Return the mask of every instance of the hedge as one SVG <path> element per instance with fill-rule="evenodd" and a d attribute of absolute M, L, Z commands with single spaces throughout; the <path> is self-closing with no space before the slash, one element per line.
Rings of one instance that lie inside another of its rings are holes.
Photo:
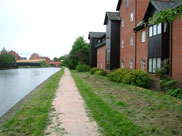
<path fill-rule="evenodd" d="M 108 76 L 108 78 L 112 81 L 120 83 L 129 84 L 145 88 L 149 88 L 150 86 L 150 82 L 151 80 L 148 73 L 144 71 L 140 70 L 134 70 L 123 68 L 125 69 L 117 69 L 111 72 Z"/>

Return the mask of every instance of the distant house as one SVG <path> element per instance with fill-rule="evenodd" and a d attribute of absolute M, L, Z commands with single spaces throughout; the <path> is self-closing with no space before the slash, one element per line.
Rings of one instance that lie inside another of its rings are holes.
<path fill-rule="evenodd" d="M 100 32 L 91 32 L 89 33 L 90 45 L 90 66 L 93 67 L 97 67 L 103 69 L 109 70 L 109 71 L 113 69 L 119 68 L 119 57 L 120 51 L 119 53 L 120 43 L 120 39 L 119 41 L 120 33 L 120 19 L 119 12 L 106 12 L 104 23 L 105 26 L 106 24 L 106 33 Z"/>
<path fill-rule="evenodd" d="M 6 49 L 3 47 L 2 51 L 0 53 L 1 54 L 7 53 Z"/>
<path fill-rule="evenodd" d="M 33 53 L 30 58 L 30 60 L 34 60 L 41 59 L 41 58 L 38 53 Z"/>
<path fill-rule="evenodd" d="M 105 26 L 106 24 L 106 69 L 108 70 L 112 70 L 118 68 L 119 68 L 120 54 L 120 50 L 119 52 L 120 46 L 120 16 L 119 12 L 106 12 L 104 23 Z"/>
<path fill-rule="evenodd" d="M 17 52 L 16 54 L 16 52 L 11 50 L 9 53 L 15 57 L 15 60 L 20 60 L 21 58 Z"/>
<path fill-rule="evenodd" d="M 97 50 L 96 46 L 98 42 L 106 33 L 104 32 L 89 32 L 89 34 L 88 38 L 90 41 L 90 62 L 89 60 L 90 66 L 91 68 L 96 67 L 97 67 Z"/>
<path fill-rule="evenodd" d="M 97 40 L 95 47 L 97 51 L 97 67 L 101 69 L 104 69 L 105 71 L 106 67 L 106 35 L 101 36 L 103 37 L 99 37 L 101 38 Z"/>

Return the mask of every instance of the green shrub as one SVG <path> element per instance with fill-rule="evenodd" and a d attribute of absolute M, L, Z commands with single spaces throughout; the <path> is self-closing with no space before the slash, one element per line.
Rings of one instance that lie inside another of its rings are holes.
<path fill-rule="evenodd" d="M 138 70 L 134 70 L 123 68 L 125 69 L 119 69 L 115 70 L 108 75 L 108 78 L 112 81 L 120 83 L 130 84 L 133 85 L 145 88 L 148 88 L 150 85 L 150 80 L 151 82 L 149 75 L 149 74 L 144 71 Z"/>
<path fill-rule="evenodd" d="M 90 73 L 91 74 L 95 74 L 96 71 L 100 69 L 96 67 L 93 68 L 91 68 Z"/>
<path fill-rule="evenodd" d="M 167 89 L 167 94 L 171 96 L 178 97 L 178 98 L 182 98 L 182 93 L 181 95 L 182 90 L 180 88 L 176 87 L 173 88 L 168 90 Z"/>
<path fill-rule="evenodd" d="M 95 67 L 91 69 L 90 72 L 91 74 L 95 74 L 103 76 L 107 76 L 108 73 L 106 73 L 108 72 L 102 69 L 100 69 L 96 67 Z"/>
<path fill-rule="evenodd" d="M 128 72 L 129 74 L 129 69 L 117 69 L 113 71 L 108 75 L 108 78 L 112 81 L 121 83 L 124 77 Z"/>
<path fill-rule="evenodd" d="M 180 98 L 182 98 L 182 90 L 176 86 L 176 83 L 179 81 L 175 80 L 174 80 L 170 78 L 165 78 L 167 79 L 160 80 L 160 86 L 162 90 L 166 91 L 168 95 Z"/>
<path fill-rule="evenodd" d="M 97 69 L 99 70 L 95 71 L 94 75 L 95 74 L 103 76 L 107 76 L 107 72 L 106 71 L 102 69 Z"/>
<path fill-rule="evenodd" d="M 90 66 L 89 66 L 85 64 L 81 65 L 83 64 L 79 64 L 76 66 L 76 70 L 79 72 L 89 72 L 90 70 Z"/>

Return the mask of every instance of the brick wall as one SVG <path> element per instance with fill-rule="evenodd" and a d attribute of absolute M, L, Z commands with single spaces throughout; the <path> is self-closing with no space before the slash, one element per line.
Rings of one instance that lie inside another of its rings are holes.
<path fill-rule="evenodd" d="M 105 70 L 106 69 L 105 64 L 106 58 L 105 60 L 106 50 L 106 45 L 103 46 L 98 48 L 97 49 L 97 67 Z"/>
<path fill-rule="evenodd" d="M 144 59 L 145 61 L 145 70 L 147 73 L 148 65 L 148 28 L 143 28 L 145 29 L 142 29 L 138 31 L 137 32 L 137 40 L 136 55 L 136 61 L 137 59 L 136 65 L 136 69 L 138 69 L 138 70 L 142 69 L 141 64 L 141 60 Z M 142 42 L 142 32 L 145 31 L 145 38 L 146 36 L 145 41 L 146 42 Z"/>
<path fill-rule="evenodd" d="M 145 13 L 147 9 L 149 2 L 149 0 L 137 0 L 137 24 L 141 21 L 142 21 Z M 133 1 L 134 1 L 135 0 L 133 0 Z"/>
<path fill-rule="evenodd" d="M 135 34 L 133 30 L 133 29 L 135 26 L 135 0 L 129 0 L 129 4 L 127 9 L 126 6 L 126 1 L 124 0 L 121 5 L 120 9 L 121 23 L 120 38 L 120 68 L 122 59 L 124 62 L 124 66 L 128 68 L 130 68 L 130 61 L 132 58 L 133 62 L 133 69 L 135 65 Z M 131 35 L 133 37 L 134 45 L 131 46 L 130 43 L 130 39 Z M 133 20 L 131 23 L 130 19 L 130 16 L 133 11 Z M 124 41 L 124 48 L 121 48 L 122 47 L 121 43 L 123 39 Z M 124 27 L 122 27 L 122 20 L 124 20 Z"/>
<path fill-rule="evenodd" d="M 182 20 L 178 18 L 179 19 L 174 20 L 173 25 L 173 40 L 172 38 L 173 42 L 172 57 L 172 76 L 173 78 L 178 80 L 182 80 Z"/>

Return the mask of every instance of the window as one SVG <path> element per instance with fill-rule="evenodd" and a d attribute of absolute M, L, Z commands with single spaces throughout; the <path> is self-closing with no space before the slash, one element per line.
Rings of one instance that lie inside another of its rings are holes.
<path fill-rule="evenodd" d="M 164 33 L 168 32 L 167 31 L 167 23 L 165 23 L 164 26 Z"/>
<path fill-rule="evenodd" d="M 161 67 L 161 58 L 149 58 L 149 70 L 148 68 L 149 73 L 155 73 L 156 71 L 156 69 L 160 69 Z"/>
<path fill-rule="evenodd" d="M 152 73 L 152 59 L 150 57 L 149 62 L 149 73 Z"/>
<path fill-rule="evenodd" d="M 153 29 L 152 31 L 153 27 L 151 27 L 153 26 L 149 27 L 149 37 L 152 37 L 153 33 Z"/>
<path fill-rule="evenodd" d="M 133 22 L 134 18 L 134 16 L 133 11 L 130 15 L 130 22 Z"/>
<path fill-rule="evenodd" d="M 152 26 L 149 27 L 149 37 L 150 37 L 161 34 L 162 32 L 162 25 L 160 22 L 160 24 Z M 165 24 L 164 26 L 164 32 L 165 30 Z"/>
<path fill-rule="evenodd" d="M 145 70 L 145 59 L 142 59 L 141 62 L 141 69 L 144 70 Z"/>
<path fill-rule="evenodd" d="M 124 68 L 124 60 L 122 60 L 121 64 L 121 68 Z"/>
<path fill-rule="evenodd" d="M 122 40 L 121 47 L 124 48 L 124 40 Z"/>
<path fill-rule="evenodd" d="M 146 35 L 144 30 L 142 33 L 142 42 L 145 42 L 146 40 Z"/>
<path fill-rule="evenodd" d="M 157 69 L 160 69 L 161 67 L 161 58 L 157 58 Z"/>
<path fill-rule="evenodd" d="M 124 19 L 122 19 L 122 27 L 124 27 Z"/>
<path fill-rule="evenodd" d="M 162 27 L 161 22 L 158 26 L 157 34 L 161 34 L 162 32 Z"/>
<path fill-rule="evenodd" d="M 128 8 L 129 4 L 129 0 L 126 0 L 126 8 Z"/>
<path fill-rule="evenodd" d="M 103 64 L 101 62 L 101 70 L 103 68 Z"/>
<path fill-rule="evenodd" d="M 132 35 L 130 38 L 130 45 L 134 45 L 134 40 Z"/>
<path fill-rule="evenodd" d="M 110 65 L 110 49 L 107 49 L 106 53 L 107 53 L 106 57 L 106 61 L 107 65 Z"/>
<path fill-rule="evenodd" d="M 153 58 L 153 73 L 157 72 L 156 71 L 156 67 L 157 69 L 156 64 L 156 58 Z"/>
<path fill-rule="evenodd" d="M 154 25 L 153 28 L 153 35 L 154 37 L 157 33 L 157 25 Z"/>
<path fill-rule="evenodd" d="M 130 63 L 130 69 L 133 69 L 133 60 L 131 58 Z"/>

